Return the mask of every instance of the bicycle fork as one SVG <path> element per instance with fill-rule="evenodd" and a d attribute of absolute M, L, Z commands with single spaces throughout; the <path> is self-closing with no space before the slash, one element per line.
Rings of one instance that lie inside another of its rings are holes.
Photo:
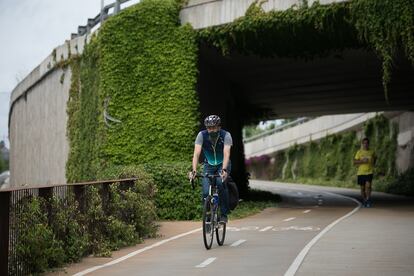
<path fill-rule="evenodd" d="M 219 203 L 219 197 L 217 192 L 212 193 L 212 187 L 210 184 L 209 191 L 209 195 L 212 195 L 210 201 L 212 205 L 212 209 L 211 211 L 213 215 L 212 222 L 211 222 L 214 228 L 218 224 L 218 220 L 219 218 L 217 217 L 218 213 L 217 210 Z"/>

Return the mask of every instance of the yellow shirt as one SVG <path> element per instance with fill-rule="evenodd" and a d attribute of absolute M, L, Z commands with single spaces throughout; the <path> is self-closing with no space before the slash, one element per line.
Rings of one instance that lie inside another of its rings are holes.
<path fill-rule="evenodd" d="M 357 175 L 366 175 L 373 174 L 374 164 L 373 165 L 374 161 L 375 155 L 373 151 L 371 150 L 367 150 L 362 149 L 358 150 L 355 156 L 356 161 L 357 160 L 361 160 L 365 158 L 366 158 L 370 161 L 367 163 L 359 164 L 358 167 Z"/>

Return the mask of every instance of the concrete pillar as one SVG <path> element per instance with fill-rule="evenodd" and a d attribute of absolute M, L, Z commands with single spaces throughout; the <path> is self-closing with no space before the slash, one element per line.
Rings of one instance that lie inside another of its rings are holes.
<path fill-rule="evenodd" d="M 211 114 L 215 114 L 220 116 L 222 120 L 222 128 L 228 131 L 232 134 L 233 142 L 233 146 L 231 151 L 232 175 L 239 188 L 240 196 L 243 197 L 247 192 L 247 186 L 246 171 L 244 161 L 244 151 L 242 137 L 243 118 L 237 102 L 237 87 L 234 86 L 214 68 L 210 66 L 204 56 L 200 55 L 199 60 L 199 75 L 197 87 L 200 103 L 200 113 L 201 111 L 200 123 L 201 129 L 205 128 L 203 122 L 205 117 Z"/>
<path fill-rule="evenodd" d="M 394 122 L 398 123 L 399 133 L 397 138 L 398 144 L 396 155 L 396 166 L 398 173 L 402 173 L 414 167 L 414 112 L 404 112 L 399 116 L 394 118 Z"/>

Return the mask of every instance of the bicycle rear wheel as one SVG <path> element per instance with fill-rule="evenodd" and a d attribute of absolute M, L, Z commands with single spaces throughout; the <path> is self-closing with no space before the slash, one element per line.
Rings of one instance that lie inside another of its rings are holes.
<path fill-rule="evenodd" d="M 203 220 L 202 224 L 203 228 L 203 238 L 206 249 L 210 249 L 212 245 L 213 241 L 214 233 L 213 214 L 214 215 L 210 196 L 208 196 L 205 201 L 204 203 L 203 214 Z"/>
<path fill-rule="evenodd" d="M 224 223 L 218 222 L 215 230 L 216 234 L 216 239 L 219 246 L 222 246 L 224 243 L 226 232 L 226 223 Z M 217 206 L 217 217 L 219 221 L 221 217 L 221 213 L 220 206 Z"/>

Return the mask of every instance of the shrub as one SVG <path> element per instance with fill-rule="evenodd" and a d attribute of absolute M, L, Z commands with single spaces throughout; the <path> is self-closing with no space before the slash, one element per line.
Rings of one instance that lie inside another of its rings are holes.
<path fill-rule="evenodd" d="M 155 200 L 157 208 L 157 212 L 160 219 L 179 220 L 185 220 L 200 219 L 202 210 L 201 201 L 201 183 L 196 182 L 196 189 L 192 190 L 187 174 L 190 170 L 190 163 L 180 162 L 182 163 L 153 163 L 145 165 L 145 169 L 154 176 L 154 180 L 157 185 L 158 191 Z"/>
<path fill-rule="evenodd" d="M 90 235 L 89 246 L 91 251 L 94 255 L 101 256 L 110 256 L 111 247 L 108 238 L 109 234 L 108 226 L 109 228 L 109 216 L 105 215 L 102 204 L 102 200 L 99 194 L 98 188 L 93 186 L 86 186 L 85 189 L 86 206 L 85 221 L 86 226 Z"/>
<path fill-rule="evenodd" d="M 379 183 L 379 190 L 389 193 L 404 195 L 409 196 L 414 196 L 414 169 L 412 168 L 399 175 L 395 180 Z M 375 186 L 375 181 L 374 184 Z"/>
<path fill-rule="evenodd" d="M 65 257 L 65 253 L 63 247 L 63 242 L 58 240 L 49 226 L 45 210 L 45 202 L 42 198 L 34 197 L 29 197 L 21 200 L 19 204 L 22 205 L 11 215 L 14 219 L 12 225 L 12 231 L 17 234 L 15 248 L 17 258 L 14 260 L 12 255 L 11 261 L 21 261 L 18 265 L 13 266 L 11 274 L 19 274 L 23 268 L 29 268 L 32 273 L 38 273 L 46 271 L 49 267 L 59 267 L 64 263 Z"/>
<path fill-rule="evenodd" d="M 68 197 L 59 197 L 55 196 L 50 199 L 51 212 L 50 219 L 50 227 L 57 239 L 61 242 L 64 249 L 65 257 L 65 262 L 77 262 L 88 253 L 89 249 L 88 245 L 89 243 L 89 235 L 86 228 L 82 222 L 86 219 L 80 212 L 77 203 L 75 200 L 72 193 L 68 193 Z"/>
<path fill-rule="evenodd" d="M 157 231 L 156 221 L 157 219 L 154 199 L 156 192 L 156 187 L 152 176 L 145 171 L 142 166 L 122 166 L 115 167 L 100 173 L 100 179 L 114 179 L 137 178 L 137 180 L 124 184 L 117 183 L 110 185 L 109 189 L 108 202 L 104 210 L 97 210 L 96 217 L 98 218 L 97 223 L 102 222 L 101 217 L 102 212 L 111 215 L 107 218 L 108 228 L 104 225 L 100 225 L 106 230 L 104 231 L 108 236 L 110 241 L 109 248 L 113 249 L 117 249 L 124 246 L 136 243 L 146 237 L 153 237 Z"/>
<path fill-rule="evenodd" d="M 17 242 L 15 246 L 16 256 L 11 256 L 12 274 L 19 274 L 23 268 L 29 268 L 31 273 L 41 273 L 50 268 L 60 266 L 64 263 L 78 261 L 87 254 L 92 253 L 98 256 L 109 256 L 113 250 L 142 241 L 143 237 L 154 237 L 157 229 L 156 220 L 157 219 L 154 200 L 156 189 L 152 176 L 145 171 L 142 166 L 130 166 L 126 167 L 116 167 L 101 173 L 101 177 L 106 179 L 137 178 L 136 181 L 109 184 L 84 186 L 82 199 L 83 206 L 78 205 L 71 187 L 66 187 L 65 193 L 59 193 L 47 200 L 41 197 L 28 197 L 21 199 L 16 208 L 12 208 L 12 231 L 16 236 Z"/>

